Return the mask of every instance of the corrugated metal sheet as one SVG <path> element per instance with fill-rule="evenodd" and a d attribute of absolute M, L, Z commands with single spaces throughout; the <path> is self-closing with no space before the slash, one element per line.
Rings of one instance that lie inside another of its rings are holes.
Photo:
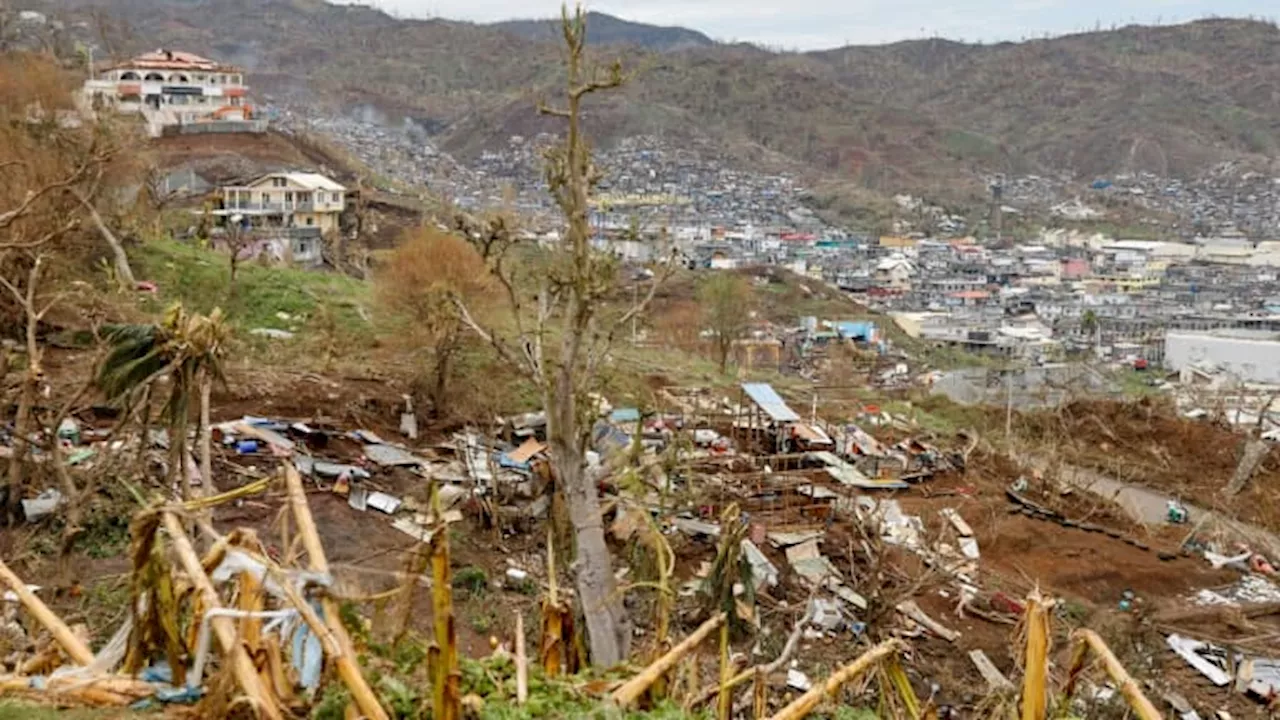
<path fill-rule="evenodd" d="M 774 422 L 796 422 L 800 420 L 800 416 L 789 407 L 770 385 L 762 383 L 746 383 L 741 386 L 743 390 Z"/>

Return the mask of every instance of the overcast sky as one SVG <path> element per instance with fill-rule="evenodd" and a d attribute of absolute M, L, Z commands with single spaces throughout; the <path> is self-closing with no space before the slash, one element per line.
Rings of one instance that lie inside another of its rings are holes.
<path fill-rule="evenodd" d="M 1011 40 L 1133 23 L 1145 24 L 1183 22 L 1211 15 L 1273 17 L 1280 15 L 1280 5 L 1273 0 L 753 0 L 593 0 L 587 8 L 646 23 L 686 26 L 703 32 L 716 39 L 747 41 L 790 49 L 818 49 L 850 44 L 873 44 L 936 35 L 952 39 L 992 41 Z M 559 15 L 559 0 L 363 0 L 362 4 L 371 4 L 402 16 L 459 19 L 485 22 L 511 18 Z"/>

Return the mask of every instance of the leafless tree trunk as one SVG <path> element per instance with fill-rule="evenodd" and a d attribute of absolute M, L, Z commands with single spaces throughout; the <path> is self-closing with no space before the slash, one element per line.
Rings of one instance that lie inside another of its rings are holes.
<path fill-rule="evenodd" d="M 576 583 L 588 630 L 593 665 L 606 668 L 624 660 L 629 653 L 630 633 L 621 596 L 617 589 L 604 530 L 596 483 L 586 473 L 585 450 L 591 427 L 579 428 L 578 402 L 580 362 L 594 317 L 593 286 L 601 281 L 594 269 L 588 221 L 589 195 L 595 171 L 581 128 L 581 102 L 588 94 L 622 85 L 621 67 L 615 66 L 609 78 L 601 81 L 584 80 L 585 15 L 579 7 L 572 21 L 565 9 L 562 26 L 568 52 L 567 110 L 542 108 L 543 112 L 567 119 L 567 134 L 561 158 L 551 160 L 548 176 L 568 224 L 566 239 L 574 272 L 567 288 L 566 321 L 558 366 L 543 391 L 548 418 L 548 436 L 552 463 L 563 486 L 576 539 Z"/>
<path fill-rule="evenodd" d="M 114 259 L 114 264 L 118 282 L 122 289 L 133 290 L 136 286 L 136 281 L 123 245 L 114 233 L 107 225 L 97 209 L 86 195 L 73 187 L 70 191 L 83 207 L 111 251 Z"/>
<path fill-rule="evenodd" d="M 581 128 L 581 109 L 584 96 L 621 86 L 625 80 L 619 62 L 604 70 L 588 67 L 584 57 L 586 31 L 585 12 L 579 8 L 571 17 L 566 9 L 561 13 L 567 75 L 564 107 L 539 106 L 540 113 L 565 120 L 567 128 L 564 143 L 548 153 L 546 173 L 550 192 L 566 220 L 566 232 L 551 274 L 540 279 L 532 312 L 526 310 L 521 299 L 528 291 L 517 288 L 511 265 L 504 262 L 515 237 L 502 216 L 482 223 L 464 215 L 455 216 L 455 222 L 479 248 L 505 291 L 517 337 L 512 342 L 478 323 L 461 300 L 455 299 L 465 324 L 493 346 L 501 359 L 518 369 L 540 389 L 547 418 L 551 463 L 565 497 L 576 540 L 575 582 L 588 629 L 592 663 L 598 667 L 614 666 L 629 655 L 630 630 L 614 577 L 602 521 L 597 485 L 586 469 L 585 456 L 596 413 L 584 405 L 617 333 L 647 308 L 675 264 L 668 259 L 644 296 L 603 328 L 596 313 L 616 284 L 615 261 L 591 248 L 588 218 L 589 196 L 599 177 Z M 561 345 L 556 353 L 544 353 L 546 339 L 557 336 L 550 324 L 557 323 Z"/>
<path fill-rule="evenodd" d="M 27 459 L 30 452 L 30 436 L 34 430 L 33 413 L 43 376 L 42 361 L 42 349 L 38 341 L 38 327 L 44 317 L 60 299 L 56 296 L 42 307 L 38 305 L 38 290 L 44 256 L 36 255 L 28 274 L 25 288 L 20 288 L 1 276 L 0 282 L 13 296 L 23 311 L 26 322 L 27 367 L 21 388 L 14 424 L 13 452 L 9 463 L 7 484 L 8 500 L 7 514 L 10 524 L 17 518 L 25 489 Z"/>

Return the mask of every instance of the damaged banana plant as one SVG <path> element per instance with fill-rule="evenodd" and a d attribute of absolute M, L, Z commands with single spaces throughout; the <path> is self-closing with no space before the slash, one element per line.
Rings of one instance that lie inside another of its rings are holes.
<path fill-rule="evenodd" d="M 729 720 L 732 702 L 732 679 L 735 674 L 730 655 L 731 633 L 747 630 L 754 613 L 754 583 L 752 566 L 742 550 L 743 541 L 747 536 L 748 527 L 737 504 L 732 504 L 722 512 L 720 541 L 716 556 L 703 588 L 708 609 L 714 612 L 723 613 L 727 620 L 720 628 L 719 669 L 720 686 L 717 704 L 717 719 Z"/>
<path fill-rule="evenodd" d="M 560 591 L 557 580 L 554 545 L 550 528 L 547 543 L 548 585 L 540 602 L 541 624 L 539 647 L 539 661 L 548 677 L 557 677 L 563 674 L 574 674 L 578 668 L 574 617 L 571 604 Z"/>
<path fill-rule="evenodd" d="M 432 683 L 433 720 L 458 720 L 461 715 L 461 674 L 459 668 L 456 631 L 456 619 L 453 613 L 449 539 L 449 532 L 441 510 L 438 489 L 433 485 L 431 492 L 431 508 L 435 525 L 428 544 L 432 577 L 432 598 L 435 641 L 428 651 L 428 662 Z"/>
<path fill-rule="evenodd" d="M 130 556 L 133 569 L 130 584 L 130 606 L 134 620 L 124 661 L 124 672 L 135 676 L 157 657 L 164 657 L 172 669 L 174 685 L 184 684 L 188 655 L 181 628 L 181 601 L 187 587 L 180 592 L 174 581 L 176 574 L 168 558 L 167 544 L 161 536 L 162 514 L 157 510 L 147 510 L 137 515 L 130 526 L 131 536 Z"/>

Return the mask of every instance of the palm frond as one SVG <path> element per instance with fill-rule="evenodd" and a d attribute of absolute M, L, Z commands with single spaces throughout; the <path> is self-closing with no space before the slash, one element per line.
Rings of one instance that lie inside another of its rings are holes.
<path fill-rule="evenodd" d="M 157 326 L 117 326 L 104 334 L 113 347 L 99 368 L 97 384 L 107 397 L 115 402 L 124 399 L 166 366 L 167 361 L 163 354 L 164 347 Z"/>

